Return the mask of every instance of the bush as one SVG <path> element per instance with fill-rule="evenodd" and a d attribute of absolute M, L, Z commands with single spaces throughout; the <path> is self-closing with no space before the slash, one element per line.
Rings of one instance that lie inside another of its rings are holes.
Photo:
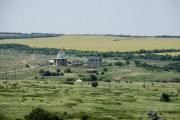
<path fill-rule="evenodd" d="M 24 116 L 25 120 L 63 120 L 63 119 L 55 114 L 41 108 L 36 108 L 32 110 L 29 114 Z"/>
<path fill-rule="evenodd" d="M 124 66 L 124 63 L 120 62 L 115 62 L 114 64 L 117 66 Z"/>
<path fill-rule="evenodd" d="M 104 75 L 104 72 L 101 72 L 101 75 Z"/>
<path fill-rule="evenodd" d="M 67 73 L 72 73 L 71 69 L 69 68 L 67 68 L 67 70 L 66 68 L 64 72 Z"/>
<path fill-rule="evenodd" d="M 97 78 L 93 73 L 92 75 L 91 73 L 90 78 L 92 81 L 96 81 L 97 79 Z"/>
<path fill-rule="evenodd" d="M 75 78 L 74 78 L 70 77 L 72 78 L 67 78 L 66 81 L 75 81 Z"/>
<path fill-rule="evenodd" d="M 61 71 L 59 68 L 55 71 L 58 73 L 62 72 Z"/>
<path fill-rule="evenodd" d="M 170 95 L 166 93 L 163 92 L 161 96 L 161 100 L 165 102 L 169 102 L 170 100 Z"/>
<path fill-rule="evenodd" d="M 111 62 L 110 64 L 109 62 L 108 66 L 112 66 Z"/>
<path fill-rule="evenodd" d="M 97 87 L 98 86 L 98 82 L 96 81 L 95 81 L 91 83 L 92 87 Z"/>
<path fill-rule="evenodd" d="M 180 83 L 180 78 L 174 78 L 169 82 Z"/>
<path fill-rule="evenodd" d="M 35 75 L 35 79 L 38 79 L 37 75 L 36 77 Z"/>
<path fill-rule="evenodd" d="M 61 73 L 61 76 L 64 76 L 64 73 Z"/>
<path fill-rule="evenodd" d="M 109 80 L 105 80 L 105 82 L 111 82 L 111 80 L 107 79 Z"/>
<path fill-rule="evenodd" d="M 126 65 L 129 65 L 130 63 L 130 61 L 126 61 Z"/>
<path fill-rule="evenodd" d="M 59 75 L 55 72 L 51 72 L 51 76 L 57 76 Z"/>
<path fill-rule="evenodd" d="M 103 71 L 105 72 L 109 69 L 106 68 L 104 68 Z"/>
<path fill-rule="evenodd" d="M 29 67 L 29 64 L 26 64 L 26 67 Z"/>
<path fill-rule="evenodd" d="M 44 70 L 42 69 L 40 69 L 39 72 L 42 76 L 44 72 Z"/>
<path fill-rule="evenodd" d="M 162 120 L 162 119 L 157 113 L 155 110 L 148 110 L 148 112 L 147 112 L 149 120 Z"/>
<path fill-rule="evenodd" d="M 81 120 L 88 120 L 89 116 L 85 114 L 84 113 L 81 117 Z"/>
<path fill-rule="evenodd" d="M 45 71 L 43 74 L 43 76 L 51 76 L 51 72 L 49 71 Z"/>

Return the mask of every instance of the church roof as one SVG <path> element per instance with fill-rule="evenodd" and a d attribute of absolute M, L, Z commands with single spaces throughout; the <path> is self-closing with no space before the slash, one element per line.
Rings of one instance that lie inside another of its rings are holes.
<path fill-rule="evenodd" d="M 63 49 L 64 49 L 64 48 L 60 51 L 59 51 L 55 59 L 65 59 L 65 53 Z"/>

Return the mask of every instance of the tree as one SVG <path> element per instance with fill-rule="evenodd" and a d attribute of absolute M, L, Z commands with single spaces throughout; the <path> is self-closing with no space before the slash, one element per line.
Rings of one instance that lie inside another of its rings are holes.
<path fill-rule="evenodd" d="M 129 65 L 130 63 L 130 61 L 126 61 L 126 65 Z"/>
<path fill-rule="evenodd" d="M 84 113 L 83 115 L 82 113 L 81 120 L 88 120 L 89 116 L 88 115 Z"/>
<path fill-rule="evenodd" d="M 61 71 L 59 68 L 55 71 L 58 73 L 62 72 Z"/>
<path fill-rule="evenodd" d="M 29 67 L 29 64 L 26 64 L 26 67 Z"/>
<path fill-rule="evenodd" d="M 109 69 L 106 68 L 104 68 L 103 71 L 105 72 Z"/>
<path fill-rule="evenodd" d="M 58 77 L 60 74 L 61 70 L 59 68 L 56 70 Z"/>
<path fill-rule="evenodd" d="M 90 78 L 92 81 L 96 81 L 97 79 L 97 78 L 93 73 L 92 75 L 91 73 Z"/>
<path fill-rule="evenodd" d="M 165 102 L 169 102 L 170 100 L 170 95 L 166 93 L 163 92 L 161 96 L 161 100 Z"/>
<path fill-rule="evenodd" d="M 124 66 L 124 63 L 120 62 L 115 62 L 115 65 L 118 66 Z"/>
<path fill-rule="evenodd" d="M 42 69 L 40 69 L 39 72 L 41 75 L 42 76 L 44 72 L 44 70 Z"/>
<path fill-rule="evenodd" d="M 51 72 L 49 71 L 45 71 L 43 74 L 43 76 L 51 76 Z"/>
<path fill-rule="evenodd" d="M 41 108 L 36 108 L 32 110 L 29 114 L 24 116 L 25 120 L 63 120 L 63 118 L 55 114 Z"/>
<path fill-rule="evenodd" d="M 104 72 L 102 70 L 101 75 L 104 75 Z"/>
<path fill-rule="evenodd" d="M 162 119 L 157 113 L 155 110 L 148 110 L 148 112 L 147 112 L 149 120 L 162 120 Z"/>
<path fill-rule="evenodd" d="M 69 77 L 71 78 L 67 78 L 66 81 L 75 81 L 75 78 Z"/>
<path fill-rule="evenodd" d="M 69 68 L 67 68 L 67 70 L 66 68 L 64 72 L 67 73 L 72 73 L 71 69 Z"/>
<path fill-rule="evenodd" d="M 98 86 L 98 82 L 96 81 L 94 81 L 91 83 L 92 87 L 97 87 Z"/>

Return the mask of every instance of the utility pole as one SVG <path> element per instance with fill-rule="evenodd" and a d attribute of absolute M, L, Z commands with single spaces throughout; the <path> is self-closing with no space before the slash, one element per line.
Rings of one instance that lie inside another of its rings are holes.
<path fill-rule="evenodd" d="M 6 68 L 6 90 L 7 88 L 7 66 Z"/>
<path fill-rule="evenodd" d="M 14 75 L 16 81 L 16 68 L 14 68 Z"/>
<path fill-rule="evenodd" d="M 109 96 L 110 94 L 110 82 L 112 81 L 109 81 Z"/>
<path fill-rule="evenodd" d="M 145 88 L 145 75 L 144 78 L 144 83 L 143 87 Z"/>

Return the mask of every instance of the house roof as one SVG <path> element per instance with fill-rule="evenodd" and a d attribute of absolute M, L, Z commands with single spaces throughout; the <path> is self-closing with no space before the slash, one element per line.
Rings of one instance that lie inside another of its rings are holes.
<path fill-rule="evenodd" d="M 89 60 L 102 60 L 100 57 L 92 56 L 91 57 L 90 55 Z"/>

